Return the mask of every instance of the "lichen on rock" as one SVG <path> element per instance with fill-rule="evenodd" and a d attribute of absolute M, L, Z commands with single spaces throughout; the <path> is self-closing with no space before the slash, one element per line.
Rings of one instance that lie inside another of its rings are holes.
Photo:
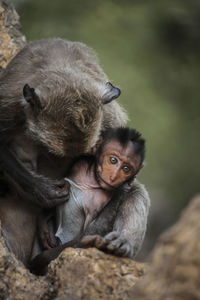
<path fill-rule="evenodd" d="M 22 34 L 19 19 L 19 17 L 13 6 L 6 1 L 4 0 L 0 2 L 0 67 L 5 68 L 7 64 L 17 53 L 26 43 L 26 39 L 24 35 Z"/>

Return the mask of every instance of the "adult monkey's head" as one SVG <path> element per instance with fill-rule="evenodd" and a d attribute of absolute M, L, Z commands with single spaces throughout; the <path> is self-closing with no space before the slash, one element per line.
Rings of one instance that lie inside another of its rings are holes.
<path fill-rule="evenodd" d="M 145 155 L 145 140 L 142 138 L 140 133 L 133 129 L 125 127 L 127 128 L 112 128 L 108 129 L 101 134 L 101 138 L 93 149 L 93 152 L 96 158 L 96 170 L 95 170 L 97 179 L 100 185 L 103 189 L 110 190 L 117 188 L 127 181 L 131 181 L 136 175 L 143 166 L 143 163 Z"/>

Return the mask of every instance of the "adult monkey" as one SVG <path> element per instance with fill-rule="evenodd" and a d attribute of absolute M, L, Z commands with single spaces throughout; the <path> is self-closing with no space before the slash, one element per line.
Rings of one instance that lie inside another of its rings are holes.
<path fill-rule="evenodd" d="M 62 202 L 67 199 L 67 192 L 64 186 L 64 176 L 68 165 L 73 157 L 86 152 L 94 145 L 98 138 L 100 130 L 108 127 L 123 126 L 127 119 L 126 115 L 118 104 L 111 101 L 120 95 L 120 90 L 111 84 L 100 67 L 94 54 L 88 47 L 81 43 L 67 41 L 60 39 L 48 39 L 31 43 L 21 50 L 0 75 L 0 168 L 3 180 L 7 180 L 11 185 L 10 193 L 0 199 L 0 218 L 2 222 L 2 231 L 9 249 L 13 252 L 26 264 L 30 255 L 36 227 L 36 219 L 42 207 L 51 207 Z"/>

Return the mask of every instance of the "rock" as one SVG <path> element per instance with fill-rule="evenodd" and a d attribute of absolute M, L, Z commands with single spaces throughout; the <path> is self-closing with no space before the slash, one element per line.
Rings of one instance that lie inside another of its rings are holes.
<path fill-rule="evenodd" d="M 129 292 L 140 277 L 144 274 L 145 264 L 135 262 L 127 258 L 120 258 L 105 254 L 96 249 L 76 249 L 68 248 L 54 261 L 50 265 L 47 275 L 42 277 L 38 277 L 32 274 L 25 268 L 21 262 L 17 260 L 13 254 L 9 252 L 5 245 L 2 237 L 0 237 L 0 300 L 22 300 L 26 299 L 31 300 L 47 300 L 56 299 L 60 300 L 68 299 L 72 300 L 79 299 L 117 299 L 129 299 Z"/>
<path fill-rule="evenodd" d="M 95 300 L 102 299 L 130 299 L 129 292 L 136 282 L 144 273 L 145 265 L 141 263 L 137 263 L 127 258 L 120 258 L 105 254 L 102 252 L 94 248 L 88 249 L 76 249 L 68 248 L 49 266 L 49 270 L 47 277 L 50 282 L 53 281 L 57 291 L 56 299 L 62 300 L 67 299 L 73 300 L 84 299 L 90 300 L 95 299 Z"/>
<path fill-rule="evenodd" d="M 14 255 L 10 253 L 5 245 L 2 237 L 0 237 L 0 299 L 3 300 L 22 300 L 27 299 L 31 300 L 36 299 L 45 299 L 46 295 L 48 295 L 50 288 L 50 284 L 46 279 L 41 277 L 39 278 L 30 273 L 23 265 L 23 264 L 16 259 Z"/>
<path fill-rule="evenodd" d="M 21 31 L 21 27 L 19 21 L 19 17 L 12 5 L 8 4 L 8 2 L 4 0 L 0 2 L 0 67 L 1 67 L 5 68 L 7 64 L 17 53 L 26 43 L 26 39 L 24 35 L 22 35 Z"/>
<path fill-rule="evenodd" d="M 131 298 L 135 300 L 182 300 L 200 300 L 200 217 L 200 196 L 196 196 L 190 203 L 181 216 L 178 222 L 174 226 L 161 236 L 151 256 L 151 264 L 148 272 L 131 293 Z"/>

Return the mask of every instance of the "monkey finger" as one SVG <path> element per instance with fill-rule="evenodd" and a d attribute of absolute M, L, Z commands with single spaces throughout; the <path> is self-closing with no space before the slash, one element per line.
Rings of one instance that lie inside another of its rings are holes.
<path fill-rule="evenodd" d="M 70 188 L 70 183 L 64 179 L 60 179 L 62 180 L 54 180 L 54 184 L 57 188 L 69 190 Z"/>
<path fill-rule="evenodd" d="M 112 237 L 113 237 L 113 241 L 112 239 L 108 244 L 106 248 L 108 251 L 108 252 L 116 255 L 123 256 L 125 250 L 124 250 L 123 246 L 127 244 L 127 240 L 123 237 L 119 237 L 115 239 L 114 238 L 114 236 L 117 236 L 116 232 L 109 236 Z"/>
<path fill-rule="evenodd" d="M 120 247 L 119 252 L 121 255 L 122 256 L 126 257 L 130 257 L 132 252 L 132 248 L 130 244 L 126 243 L 125 243 Z"/>
<path fill-rule="evenodd" d="M 109 241 L 116 240 L 118 237 L 119 239 L 120 233 L 116 231 L 113 231 L 109 233 L 104 237 L 106 241 L 111 242 Z"/>
<path fill-rule="evenodd" d="M 57 199 L 61 199 L 61 198 L 66 200 L 67 199 L 68 199 L 69 194 L 67 190 L 62 190 L 58 191 L 54 191 L 56 192 L 52 191 L 52 198 L 56 197 Z"/>
<path fill-rule="evenodd" d="M 84 246 L 91 247 L 95 247 L 99 249 L 104 249 L 106 247 L 107 243 L 107 241 L 102 237 L 98 235 L 94 235 L 92 236 L 88 236 L 84 237 L 81 241 L 81 245 Z"/>
<path fill-rule="evenodd" d="M 34 189 L 34 193 L 39 203 L 42 207 L 46 207 L 49 208 L 60 204 L 68 200 L 69 198 L 69 186 L 67 182 L 66 183 L 64 179 L 60 180 L 52 180 L 48 178 L 39 176 L 38 175 L 35 179 Z"/>
<path fill-rule="evenodd" d="M 69 199 L 69 195 L 68 191 L 51 191 L 50 194 L 47 194 L 47 207 L 51 207 L 49 208 L 56 206 L 65 202 Z"/>
<path fill-rule="evenodd" d="M 43 250 L 46 250 L 51 248 L 48 243 L 46 237 L 40 239 L 40 244 Z"/>
<path fill-rule="evenodd" d="M 107 247 L 108 250 L 113 251 L 116 249 L 119 249 L 122 244 L 122 243 L 121 239 L 117 239 L 113 241 L 108 244 Z"/>
<path fill-rule="evenodd" d="M 125 250 L 121 248 L 115 248 L 113 252 L 114 255 L 121 256 L 127 256 L 125 254 Z"/>
<path fill-rule="evenodd" d="M 47 238 L 48 249 L 55 248 L 56 246 L 51 240 L 50 236 L 48 237 Z"/>
<path fill-rule="evenodd" d="M 125 253 L 125 249 L 121 247 L 124 245 L 120 246 L 119 245 L 121 244 L 117 245 L 112 244 L 114 243 L 109 243 L 107 246 L 105 251 L 109 253 L 110 254 L 111 254 L 119 256 L 126 256 Z"/>
<path fill-rule="evenodd" d="M 106 250 L 110 253 L 112 253 L 114 251 L 115 247 L 115 246 L 110 243 L 109 243 L 106 248 Z"/>
<path fill-rule="evenodd" d="M 96 235 L 91 236 L 93 235 L 89 235 L 84 237 L 83 237 L 81 241 L 81 245 L 84 246 L 93 247 L 95 243 Z"/>
<path fill-rule="evenodd" d="M 95 241 L 95 245 L 94 246 L 98 249 L 102 250 L 107 248 L 107 246 L 108 242 L 102 237 L 101 236 L 97 236 Z"/>
<path fill-rule="evenodd" d="M 63 203 L 68 200 L 69 196 L 69 195 L 68 191 L 64 190 L 62 190 L 58 191 L 53 189 L 49 186 L 40 186 L 35 189 L 33 195 L 34 193 L 35 197 L 37 200 L 38 205 L 42 206 L 40 207 L 48 208 L 48 209 Z"/>

